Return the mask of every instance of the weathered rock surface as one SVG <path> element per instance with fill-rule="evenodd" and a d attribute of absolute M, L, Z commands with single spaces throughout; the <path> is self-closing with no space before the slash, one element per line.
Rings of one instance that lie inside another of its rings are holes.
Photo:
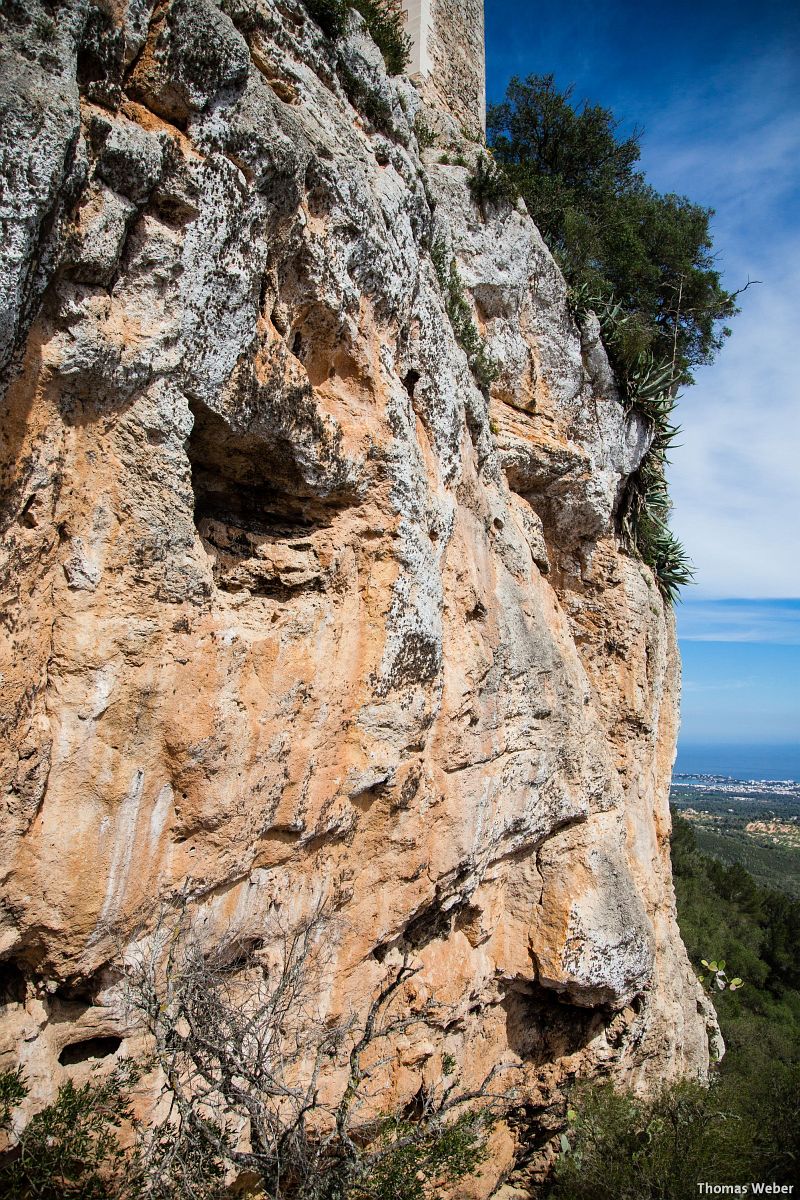
<path fill-rule="evenodd" d="M 452 1006 L 452 1021 L 403 1051 L 393 1083 L 405 1099 L 451 1054 L 470 1083 L 501 1059 L 522 1063 L 527 1111 L 547 1111 L 576 1072 L 607 1072 L 642 1086 L 708 1066 L 707 1013 L 676 928 L 668 849 L 668 786 L 676 733 L 679 671 L 672 620 L 648 570 L 618 549 L 614 517 L 623 485 L 647 448 L 649 432 L 620 406 L 596 328 L 575 329 L 561 275 L 524 210 L 479 211 L 469 198 L 467 170 L 419 153 L 412 130 L 421 95 L 407 79 L 389 79 L 356 17 L 344 53 L 348 72 L 384 104 L 353 108 L 336 73 L 336 52 L 294 1 L 112 0 L 106 5 L 10 6 L 11 73 L 3 75 L 3 350 L 11 375 L 1 414 L 3 907 L 0 940 L 6 986 L 0 1062 L 20 1051 L 39 1100 L 79 1066 L 57 1064 L 64 1047 L 100 1037 L 109 1056 L 129 1032 L 114 1003 L 113 958 L 148 927 L 158 903 L 188 891 L 212 938 L 232 926 L 255 938 L 277 906 L 288 921 L 327 895 L 341 925 L 328 987 L 331 1006 L 362 1006 L 406 947 L 423 967 L 418 986 Z M 500 373 L 489 400 L 476 386 L 445 311 L 429 248 L 438 241 L 453 255 Z M 488 1196 L 512 1166 L 515 1139 L 506 1129 L 474 1195 Z"/>

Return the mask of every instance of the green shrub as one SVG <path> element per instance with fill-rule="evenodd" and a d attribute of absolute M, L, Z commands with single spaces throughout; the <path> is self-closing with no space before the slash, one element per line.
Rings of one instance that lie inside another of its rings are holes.
<path fill-rule="evenodd" d="M 694 827 L 673 809 L 672 860 L 681 936 L 698 973 L 705 973 L 701 960 L 710 954 L 731 964 L 746 983 L 742 989 L 715 991 L 714 1000 L 727 1049 L 717 1073 L 717 1086 L 711 1097 L 739 1114 L 750 1150 L 749 1178 L 791 1182 L 797 1177 L 800 1145 L 800 962 L 796 953 L 800 934 L 800 901 L 761 885 L 738 863 L 727 865 L 699 851 Z"/>
<path fill-rule="evenodd" d="M 0 1131 L 7 1132 L 11 1127 L 11 1121 L 13 1110 L 24 1101 L 29 1091 L 21 1067 L 15 1070 L 7 1069 L 0 1072 Z"/>
<path fill-rule="evenodd" d="M 749 1147 L 738 1114 L 714 1103 L 714 1095 L 698 1084 L 685 1082 L 665 1089 L 653 1099 L 643 1100 L 628 1092 L 616 1091 L 610 1083 L 585 1087 L 572 1096 L 571 1123 L 562 1140 L 562 1152 L 555 1171 L 555 1181 L 548 1195 L 557 1200 L 696 1200 L 698 1181 L 708 1180 L 716 1184 L 740 1183 L 749 1161 Z"/>
<path fill-rule="evenodd" d="M 347 1200 L 433 1200 L 440 1194 L 439 1184 L 449 1187 L 474 1173 L 487 1156 L 486 1135 L 492 1124 L 492 1118 L 484 1113 L 464 1112 L 449 1123 L 432 1123 L 421 1130 L 415 1121 L 397 1117 L 386 1117 L 374 1144 L 375 1164 L 365 1177 L 347 1191 Z"/>
<path fill-rule="evenodd" d="M 469 365 L 476 382 L 482 391 L 487 392 L 500 375 L 499 366 L 493 358 L 478 331 L 454 259 L 448 255 L 445 243 L 438 240 L 431 248 L 431 258 L 443 296 L 448 317 L 457 341 L 466 354 Z"/>
<path fill-rule="evenodd" d="M 632 542 L 643 562 L 651 568 L 662 596 L 672 606 L 678 601 L 681 589 L 694 581 L 693 566 L 680 540 L 669 528 L 652 504 L 648 492 L 635 489 L 634 493 L 639 510 L 637 515 L 632 515 L 633 510 L 629 510 L 628 519 Z"/>
<path fill-rule="evenodd" d="M 307 10 L 326 35 L 333 40 L 340 38 L 346 30 L 348 8 L 353 7 L 363 16 L 370 35 L 382 53 L 388 73 L 394 75 L 404 72 L 410 58 L 411 41 L 406 31 L 402 13 L 387 0 L 305 0 Z"/>
<path fill-rule="evenodd" d="M 36 19 L 34 26 L 37 36 L 44 42 L 49 44 L 55 41 L 57 30 L 57 26 L 54 19 L 44 14 L 40 14 Z"/>
<path fill-rule="evenodd" d="M 518 194 L 514 183 L 505 171 L 491 160 L 488 155 L 481 154 L 476 159 L 475 168 L 468 180 L 468 185 L 472 199 L 478 205 L 485 220 L 488 208 L 506 206 L 515 203 Z"/>
<path fill-rule="evenodd" d="M 346 30 L 348 5 L 344 0 L 304 0 L 306 8 L 312 18 L 320 27 L 327 37 L 333 40 L 340 38 Z"/>
<path fill-rule="evenodd" d="M 70 1079 L 59 1088 L 57 1099 L 30 1119 L 18 1139 L 0 1158 L 0 1196 L 6 1200 L 109 1200 L 122 1194 L 127 1172 L 127 1162 L 116 1132 L 123 1123 L 131 1120 L 128 1099 L 129 1090 L 136 1077 L 136 1070 L 126 1062 L 101 1081 L 90 1081 L 77 1088 Z M 22 1102 L 29 1090 L 22 1071 L 0 1072 L 0 1127 L 9 1132 L 12 1109 Z"/>
<path fill-rule="evenodd" d="M 402 11 L 385 0 L 352 0 L 352 4 L 365 19 L 369 33 L 383 55 L 387 70 L 392 75 L 402 74 L 410 60 L 411 42 L 406 31 Z"/>
<path fill-rule="evenodd" d="M 434 130 L 427 122 L 422 113 L 418 112 L 414 121 L 414 131 L 420 151 L 434 146 L 436 142 L 436 135 Z"/>

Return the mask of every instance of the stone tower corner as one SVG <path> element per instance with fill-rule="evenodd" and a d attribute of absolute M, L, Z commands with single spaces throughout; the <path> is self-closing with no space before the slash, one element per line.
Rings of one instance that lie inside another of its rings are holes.
<path fill-rule="evenodd" d="M 449 113 L 468 134 L 483 133 L 485 129 L 486 101 L 484 21 L 484 0 L 406 0 L 404 7 L 408 31 L 412 41 L 412 56 L 409 72 L 421 81 L 426 100 L 434 107 Z"/>

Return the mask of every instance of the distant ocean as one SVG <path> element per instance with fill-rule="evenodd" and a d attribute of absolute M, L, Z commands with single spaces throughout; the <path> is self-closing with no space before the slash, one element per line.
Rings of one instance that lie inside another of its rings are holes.
<path fill-rule="evenodd" d="M 790 745 L 752 745 L 740 743 L 736 744 L 699 744 L 679 745 L 674 774 L 724 775 L 739 780 L 792 780 L 800 783 L 800 744 Z"/>

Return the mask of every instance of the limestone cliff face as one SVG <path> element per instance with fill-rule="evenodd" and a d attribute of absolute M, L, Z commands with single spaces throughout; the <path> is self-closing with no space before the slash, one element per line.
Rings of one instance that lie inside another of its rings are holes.
<path fill-rule="evenodd" d="M 187 892 L 211 939 L 232 926 L 255 937 L 276 907 L 290 920 L 326 897 L 340 925 L 328 988 L 331 1006 L 362 1006 L 405 948 L 423 965 L 418 987 L 454 1006 L 448 1026 L 399 1047 L 394 1089 L 407 1099 L 448 1052 L 472 1081 L 500 1058 L 523 1063 L 520 1111 L 546 1113 L 576 1072 L 607 1072 L 640 1085 L 707 1069 L 707 1015 L 676 927 L 668 850 L 668 786 L 676 732 L 679 672 L 672 620 L 647 569 L 618 549 L 614 515 L 621 488 L 647 448 L 647 429 L 623 411 L 595 328 L 576 329 L 567 309 L 565 283 L 524 210 L 478 210 L 469 197 L 466 168 L 439 164 L 440 149 L 419 152 L 413 130 L 421 94 L 408 79 L 387 79 L 380 56 L 354 15 L 338 75 L 335 52 L 296 0 L 66 2 L 53 14 L 32 2 L 9 7 L 0 130 L 4 178 L 0 332 L 8 387 L 2 409 L 2 696 L 4 1062 L 19 1050 L 41 1099 L 77 1066 L 58 1065 L 63 1047 L 102 1035 L 107 1051 L 131 1033 L 114 1002 L 114 957 L 147 929 L 158 903 Z M 489 399 L 476 386 L 445 310 L 430 246 L 455 259 L 478 324 L 502 370 Z M 511 1167 L 515 1135 L 503 1128 L 475 1195 L 488 1196 Z M 344 93 L 372 97 L 363 116 Z"/>

